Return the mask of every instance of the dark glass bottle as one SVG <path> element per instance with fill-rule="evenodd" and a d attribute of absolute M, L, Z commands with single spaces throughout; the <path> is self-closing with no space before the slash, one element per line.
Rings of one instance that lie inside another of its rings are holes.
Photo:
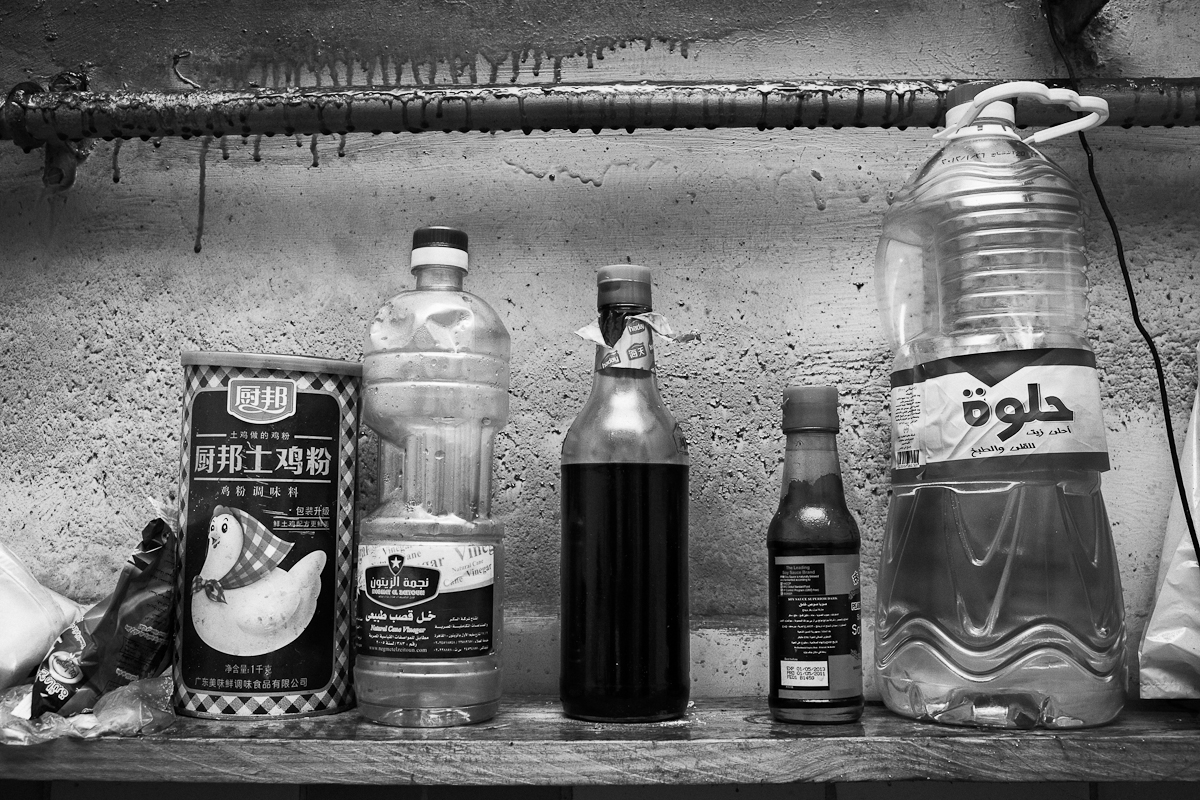
<path fill-rule="evenodd" d="M 690 684 L 687 539 L 689 455 L 677 422 L 660 397 L 653 369 L 653 332 L 647 323 L 634 317 L 652 311 L 650 269 L 634 265 L 602 267 L 597 276 L 600 328 L 607 346 L 598 346 L 591 394 L 567 433 L 562 452 L 561 661 L 560 696 L 566 715 L 592 721 L 645 722 L 677 718 L 686 712 Z"/>
<path fill-rule="evenodd" d="M 769 562 L 770 711 L 776 720 L 791 722 L 826 723 L 850 722 L 860 718 L 863 706 L 859 565 L 860 537 L 858 527 L 845 502 L 836 441 L 839 427 L 835 387 L 791 387 L 784 390 L 783 427 L 786 438 L 782 499 L 769 527 L 767 539 Z"/>

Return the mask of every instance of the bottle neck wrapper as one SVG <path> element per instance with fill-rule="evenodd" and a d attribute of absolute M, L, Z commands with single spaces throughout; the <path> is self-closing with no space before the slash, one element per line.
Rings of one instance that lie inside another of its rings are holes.
<path fill-rule="evenodd" d="M 611 347 L 606 343 L 599 322 L 595 321 L 575 332 L 578 336 L 597 345 L 596 370 L 609 368 L 646 370 L 653 370 L 655 365 L 654 348 L 654 338 L 655 334 L 672 341 L 686 341 L 692 338 L 698 338 L 694 335 L 676 335 L 669 323 L 663 315 L 653 312 L 628 315 L 625 319 L 625 328 L 618 340 Z"/>

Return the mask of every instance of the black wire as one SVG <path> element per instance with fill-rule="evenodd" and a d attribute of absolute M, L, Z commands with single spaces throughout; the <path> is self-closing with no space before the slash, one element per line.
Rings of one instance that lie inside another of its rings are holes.
<path fill-rule="evenodd" d="M 1078 135 L 1087 160 L 1089 176 L 1099 204 L 1111 229 L 1118 261 L 1124 282 L 1134 324 L 1144 340 L 1152 358 L 1157 378 L 1169 451 L 1186 524 L 1195 554 L 1200 562 L 1200 544 L 1191 508 L 1192 500 L 1186 488 L 1180 464 L 1171 417 L 1169 397 L 1161 359 L 1154 340 L 1144 325 L 1139 313 L 1134 289 L 1125 256 L 1122 240 L 1114 217 L 1107 203 L 1096 174 L 1093 153 L 1084 134 L 1081 130 Z M 1047 12 L 1051 38 L 1067 70 L 1072 89 L 1078 93 L 1079 83 L 1070 60 L 1066 55 L 1055 25 Z"/>

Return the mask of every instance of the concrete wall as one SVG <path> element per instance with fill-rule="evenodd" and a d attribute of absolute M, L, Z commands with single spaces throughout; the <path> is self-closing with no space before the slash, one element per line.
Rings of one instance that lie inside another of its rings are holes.
<path fill-rule="evenodd" d="M 543 0 L 444 3 L 437 0 L 226 0 L 219 2 L 148 0 L 135 4 L 104 0 L 80 5 L 70 0 L 14 0 L 0 9 L 0 64 L 10 84 L 25 77 L 85 67 L 98 88 L 188 87 L 171 73 L 172 56 L 189 52 L 180 72 L 207 88 L 261 86 L 376 84 L 651 80 L 698 81 L 829 78 L 1030 78 L 1063 75 L 1036 0 L 899 0 L 887 4 L 866 0 L 652 0 L 611 0 L 601 3 Z M 1189 0 L 1111 0 L 1085 33 L 1076 59 L 1083 74 L 1136 77 L 1197 75 L 1194 43 L 1200 26 Z"/>
<path fill-rule="evenodd" d="M 595 268 L 626 259 L 655 268 L 657 305 L 677 327 L 700 331 L 701 341 L 665 348 L 660 355 L 661 390 L 693 443 L 691 564 L 697 693 L 752 694 L 764 692 L 765 532 L 781 483 L 778 398 L 791 381 L 834 383 L 843 395 L 841 453 L 850 504 L 862 524 L 866 608 L 871 608 L 887 495 L 888 353 L 877 319 L 872 259 L 887 198 L 934 149 L 929 130 L 821 130 L 355 136 L 317 139 L 264 138 L 256 161 L 252 140 L 186 141 L 99 143 L 66 194 L 42 190 L 40 156 L 0 146 L 0 535 L 48 585 L 83 601 L 106 594 L 150 512 L 144 498 L 173 495 L 178 456 L 182 349 L 232 349 L 358 359 L 366 323 L 385 299 L 412 284 L 406 268 L 410 230 L 431 222 L 461 226 L 473 237 L 469 288 L 492 302 L 513 333 L 512 421 L 499 442 L 494 510 L 508 529 L 509 690 L 553 691 L 558 570 L 557 462 L 562 436 L 588 391 L 593 350 L 571 333 L 593 315 Z M 162 0 L 132 9 L 24 2 L 0 12 L 0 82 L 5 87 L 87 62 L 95 88 L 184 87 L 169 72 L 170 53 L 193 50 L 180 69 L 205 85 L 277 84 L 470 79 L 512 79 L 529 81 L 570 80 L 742 80 L 808 77 L 1043 77 L 1062 74 L 1034 2 L 908 3 L 879 8 L 867 3 L 656 4 L 610 8 L 604 18 L 556 1 L 500 8 L 358 0 L 344 4 L 232 3 L 221 14 Z M 1194 345 L 1200 336 L 1194 267 L 1200 241 L 1200 131 L 1106 128 L 1090 135 L 1098 174 L 1121 227 L 1144 317 L 1166 359 L 1174 415 L 1182 430 L 1195 388 Z M 1132 325 L 1107 226 L 1089 190 L 1087 227 L 1092 266 L 1092 320 L 1114 468 L 1104 479 L 1134 641 L 1148 613 L 1172 487 L 1151 362 Z M 1194 75 L 1196 20 L 1179 2 L 1111 2 L 1076 55 L 1083 73 L 1100 76 Z M 1050 143 L 1045 151 L 1085 182 L 1086 163 L 1074 138 Z M 201 157 L 206 157 L 206 216 L 201 253 L 195 253 Z"/>

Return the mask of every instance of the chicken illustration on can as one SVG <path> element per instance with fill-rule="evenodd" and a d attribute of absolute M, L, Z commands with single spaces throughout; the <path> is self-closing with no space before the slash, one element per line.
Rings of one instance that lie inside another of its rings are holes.
<path fill-rule="evenodd" d="M 328 560 L 321 550 L 310 553 L 286 570 L 281 565 L 294 545 L 277 537 L 263 524 L 245 511 L 218 505 L 214 510 L 208 533 L 208 547 L 204 564 L 192 584 L 192 620 L 199 637 L 216 650 L 236 656 L 254 656 L 278 650 L 297 639 L 313 618 L 321 586 L 321 574 Z"/>

